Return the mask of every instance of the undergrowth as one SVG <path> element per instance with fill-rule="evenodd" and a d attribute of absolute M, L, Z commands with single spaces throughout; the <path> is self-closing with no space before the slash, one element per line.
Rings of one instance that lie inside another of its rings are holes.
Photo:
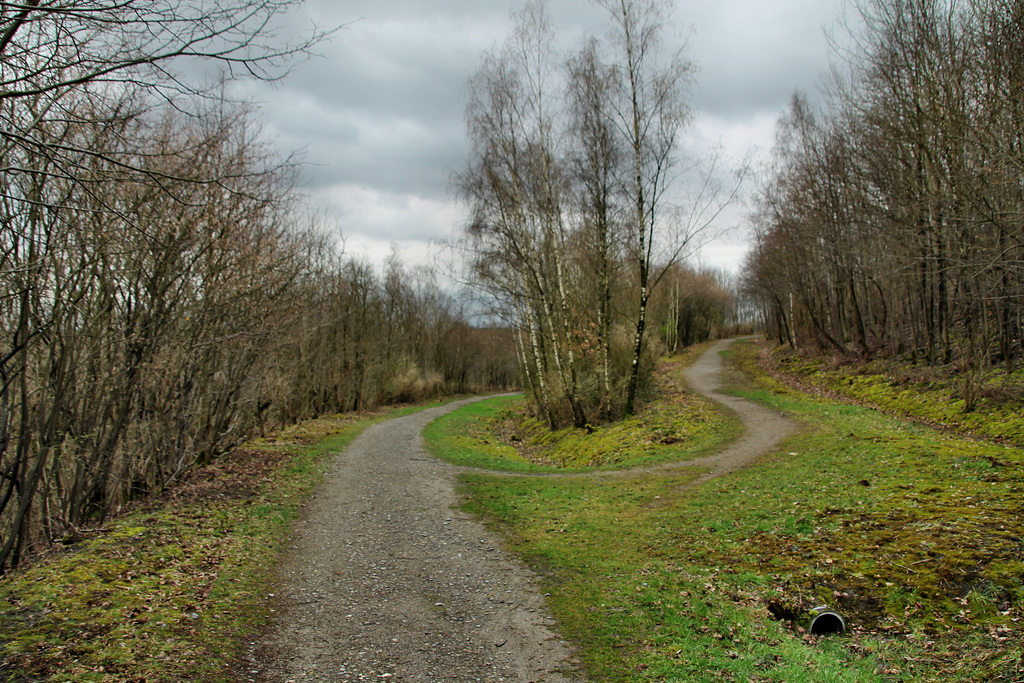
<path fill-rule="evenodd" d="M 0 579 L 0 679 L 10 681 L 220 681 L 231 679 L 247 640 L 266 620 L 272 571 L 291 522 L 322 477 L 327 458 L 342 449 L 368 425 L 411 409 L 358 417 L 340 416 L 309 421 L 249 444 L 200 471 L 161 498 L 98 529 L 89 530 L 72 544 L 42 557 Z"/>
<path fill-rule="evenodd" d="M 463 476 L 468 509 L 487 518 L 538 571 L 565 636 L 577 643 L 587 676 L 600 681 L 1024 681 L 1021 621 L 1024 596 L 1024 548 L 1020 522 L 1024 507 L 1024 454 L 1017 448 L 970 439 L 892 418 L 873 410 L 788 389 L 759 371 L 756 347 L 743 344 L 734 356 L 755 383 L 732 391 L 785 412 L 806 426 L 779 450 L 742 471 L 718 478 L 694 490 L 685 486 L 693 474 L 639 474 L 625 478 L 492 477 L 478 472 Z M 845 616 L 849 629 L 844 636 L 822 637 L 808 634 L 811 610 L 823 604 Z"/>

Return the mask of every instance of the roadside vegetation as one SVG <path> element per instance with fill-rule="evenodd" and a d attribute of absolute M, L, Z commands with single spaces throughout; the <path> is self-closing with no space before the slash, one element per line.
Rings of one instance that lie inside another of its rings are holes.
<path fill-rule="evenodd" d="M 1024 39 L 1020 2 L 1004 0 L 862 0 L 842 3 L 845 20 L 833 45 L 832 67 L 817 98 L 795 93 L 789 111 L 780 118 L 770 163 L 759 180 L 752 223 L 755 234 L 743 275 L 745 294 L 760 310 L 768 336 L 789 347 L 851 358 L 900 360 L 959 378 L 956 401 L 968 412 L 980 411 L 988 393 L 1001 390 L 992 369 L 1019 367 L 1024 356 L 1024 193 L 1020 180 L 1024 149 L 1019 140 L 1024 98 L 1003 95 L 1024 88 L 1019 48 Z"/>
<path fill-rule="evenodd" d="M 345 255 L 335 230 L 316 217 L 299 187 L 299 167 L 273 148 L 252 106 L 225 98 L 232 74 L 207 70 L 233 63 L 236 75 L 275 80 L 329 35 L 315 28 L 290 43 L 277 31 L 301 0 L 222 0 L 216 3 L 139 0 L 92 0 L 83 3 L 29 2 L 0 9 L 0 130 L 4 162 L 0 170 L 0 518 L 0 575 L 80 529 L 102 523 L 129 504 L 173 487 L 189 469 L 210 464 L 255 436 L 320 416 L 511 387 L 519 382 L 510 330 L 473 326 L 463 301 L 426 268 L 407 267 L 396 252 L 379 269 L 367 259 Z"/>
<path fill-rule="evenodd" d="M 697 473 L 686 469 L 610 477 L 494 477 L 481 472 L 463 475 L 468 509 L 487 518 L 538 572 L 565 636 L 578 644 L 581 663 L 591 680 L 612 681 L 1020 681 L 1024 675 L 1024 649 L 1021 645 L 1021 602 L 1024 597 L 1024 542 L 1019 535 L 1024 483 L 1024 456 L 1017 447 L 969 438 L 888 416 L 873 409 L 793 390 L 761 370 L 755 344 L 739 344 L 734 359 L 750 381 L 732 391 L 785 412 L 805 427 L 782 448 L 745 470 L 716 479 L 696 489 L 685 488 Z M 848 632 L 840 637 L 808 634 L 811 610 L 822 604 L 838 611 L 847 621 Z M 508 427 L 491 417 L 494 433 L 473 437 L 493 443 Z"/>
<path fill-rule="evenodd" d="M 356 416 L 344 415 L 311 420 L 247 444 L 209 466 L 193 472 L 183 484 L 96 529 L 65 538 L 63 546 L 8 574 L 0 585 L 0 679 L 11 681 L 229 681 L 243 666 L 248 643 L 271 612 L 273 566 L 282 551 L 291 524 L 323 475 L 327 458 L 343 448 L 370 424 L 415 410 L 404 407 Z"/>

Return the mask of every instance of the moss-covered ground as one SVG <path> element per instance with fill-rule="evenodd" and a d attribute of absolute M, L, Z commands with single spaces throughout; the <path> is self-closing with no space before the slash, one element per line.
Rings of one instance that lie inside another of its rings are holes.
<path fill-rule="evenodd" d="M 826 393 L 964 434 L 1005 441 L 1024 447 L 1024 368 L 1011 369 L 1001 366 L 973 372 L 966 372 L 953 366 L 933 367 L 887 359 L 838 363 L 833 359 L 798 354 L 781 347 L 765 351 L 765 367 L 778 379 L 811 392 Z"/>
<path fill-rule="evenodd" d="M 779 450 L 747 469 L 690 489 L 686 471 L 612 478 L 496 477 L 477 472 L 463 476 L 468 509 L 486 517 L 538 571 L 565 636 L 575 642 L 590 681 L 1024 681 L 1024 527 L 1024 453 L 1017 447 L 958 436 L 860 406 L 792 390 L 761 371 L 755 345 L 738 345 L 734 360 L 751 381 L 732 391 L 787 413 L 805 427 Z M 844 616 L 849 630 L 839 637 L 808 634 L 812 609 L 823 604 Z M 631 434 L 622 447 L 642 440 Z"/>
<path fill-rule="evenodd" d="M 328 457 L 345 447 L 365 427 L 398 411 L 359 416 L 339 416 L 310 421 L 243 447 L 209 467 L 196 471 L 181 485 L 136 510 L 69 541 L 68 546 L 45 555 L 0 579 L 0 681 L 96 681 L 113 682 L 234 680 L 251 637 L 267 619 L 273 571 L 291 523 L 323 475 Z"/>

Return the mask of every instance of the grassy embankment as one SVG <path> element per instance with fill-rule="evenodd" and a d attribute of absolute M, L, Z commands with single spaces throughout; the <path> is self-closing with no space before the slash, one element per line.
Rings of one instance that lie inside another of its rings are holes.
<path fill-rule="evenodd" d="M 568 428 L 553 432 L 537 419 L 523 419 L 522 398 L 499 398 L 469 405 L 428 425 L 424 432 L 425 439 L 449 461 L 459 465 L 524 474 L 609 471 L 681 461 L 707 455 L 739 434 L 742 428 L 734 418 L 704 398 L 679 391 L 684 362 L 678 359 L 663 366 L 663 381 L 659 382 L 661 399 L 648 406 L 641 415 L 590 431 Z"/>
<path fill-rule="evenodd" d="M 324 474 L 326 461 L 371 424 L 415 410 L 407 408 L 357 417 L 349 415 L 313 420 L 248 444 L 187 480 L 160 499 L 71 540 L 68 546 L 0 579 L 0 679 L 14 681 L 225 681 L 240 664 L 249 640 L 268 616 L 271 570 L 282 550 L 290 524 Z"/>
<path fill-rule="evenodd" d="M 753 382 L 734 391 L 785 412 L 804 425 L 801 433 L 751 467 L 692 490 L 682 488 L 694 475 L 685 472 L 591 479 L 580 478 L 464 476 L 468 509 L 486 516 L 539 572 L 564 634 L 580 646 L 580 657 L 592 681 L 1024 681 L 1022 602 L 1024 598 L 1024 544 L 1020 520 L 1024 507 L 1024 456 L 1019 449 L 958 437 L 864 408 L 790 390 L 758 369 L 754 345 L 743 345 L 736 360 Z M 454 434 L 464 454 L 476 438 L 491 459 L 510 454 L 508 467 L 528 471 L 512 444 L 497 444 L 495 435 L 454 413 L 450 425 L 437 424 L 432 434 Z M 566 435 L 573 452 L 585 451 L 589 439 L 608 452 L 646 440 L 640 432 L 607 430 Z M 824 603 L 846 616 L 851 632 L 841 637 L 817 638 L 806 633 L 811 608 Z M 536 457 L 561 462 L 560 440 L 550 440 Z M 496 433 L 508 435 L 508 415 L 497 421 Z M 673 444 L 683 459 L 688 441 Z M 682 414 L 676 431 L 687 432 Z M 434 441 L 439 452 L 450 446 Z"/>
<path fill-rule="evenodd" d="M 769 364 L 779 379 L 798 387 L 803 386 L 812 391 L 825 391 L 897 415 L 905 416 L 965 434 L 1013 443 L 1024 447 L 1024 369 L 1009 371 L 1004 367 L 993 368 L 975 374 L 969 386 L 962 375 L 947 368 L 931 368 L 884 360 L 836 366 L 823 359 L 803 357 L 777 348 L 771 355 Z M 971 410 L 965 410 L 965 393 L 970 388 L 974 405 Z"/>

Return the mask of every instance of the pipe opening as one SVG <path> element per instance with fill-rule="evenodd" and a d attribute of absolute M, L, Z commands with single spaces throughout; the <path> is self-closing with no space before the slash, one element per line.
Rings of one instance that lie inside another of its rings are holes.
<path fill-rule="evenodd" d="M 845 623 L 840 615 L 834 612 L 823 612 L 815 616 L 811 622 L 809 631 L 813 635 L 825 635 L 844 634 L 846 627 Z"/>

